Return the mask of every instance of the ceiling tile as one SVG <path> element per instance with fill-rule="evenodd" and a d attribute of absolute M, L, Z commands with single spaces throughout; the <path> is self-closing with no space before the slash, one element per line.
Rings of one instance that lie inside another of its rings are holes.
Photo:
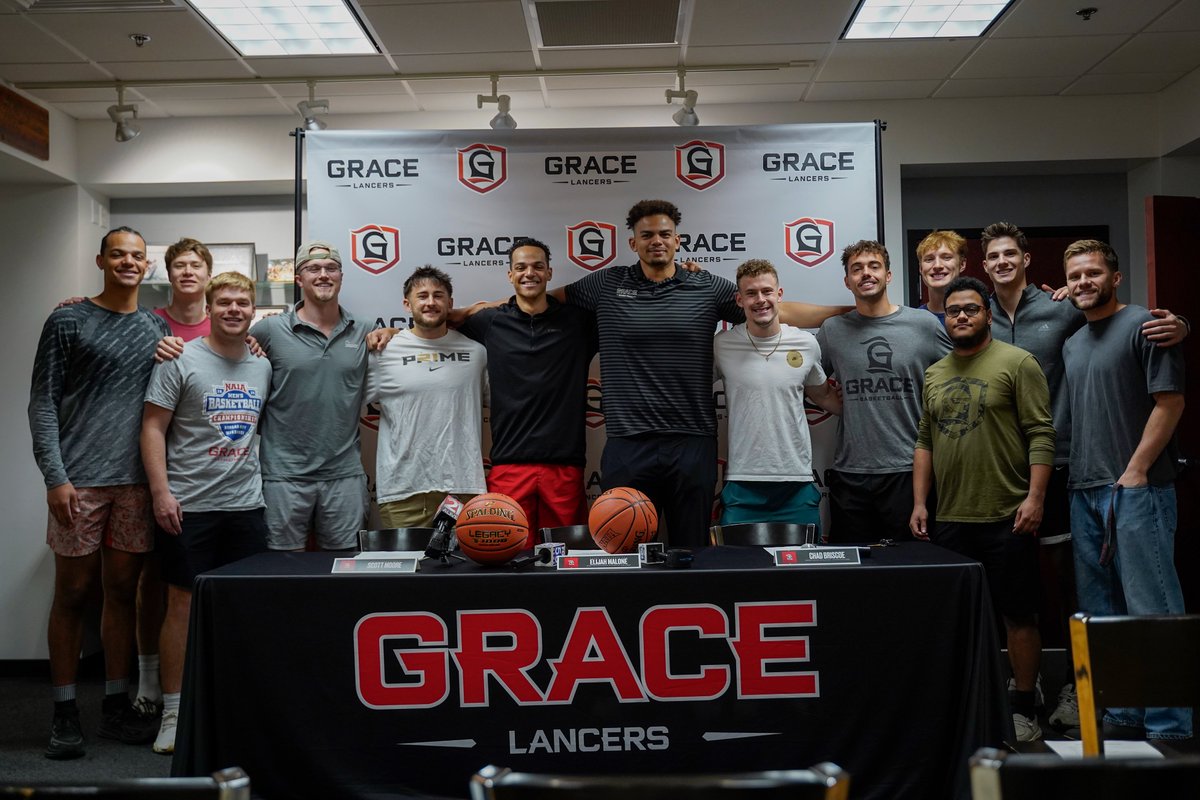
<path fill-rule="evenodd" d="M 820 81 L 870 81 L 885 77 L 895 80 L 911 80 L 943 78 L 976 46 L 973 40 L 923 41 L 853 42 L 839 42 L 817 75 Z"/>
<path fill-rule="evenodd" d="M 147 98 L 156 102 L 171 100 L 185 100 L 269 99 L 274 97 L 267 85 L 247 84 L 219 84 L 217 85 L 183 86 L 160 86 L 136 87 L 136 91 Z M 302 85 L 305 95 L 308 89 Z"/>
<path fill-rule="evenodd" d="M 0 78 L 16 83 L 74 81 L 102 81 L 111 80 L 111 76 L 90 64 L 62 64 L 25 63 L 21 64 L 0 64 Z"/>
<path fill-rule="evenodd" d="M 848 3 L 829 2 L 817 3 L 780 3 L 775 0 L 739 0 L 733 3 L 726 0 L 697 0 L 688 41 L 689 45 L 751 45 L 806 42 L 821 43 L 837 38 L 849 20 Z"/>
<path fill-rule="evenodd" d="M 310 56 L 304 57 L 256 58 L 247 60 L 248 65 L 259 75 L 267 78 L 320 75 L 357 75 L 392 74 L 391 68 L 382 56 Z"/>
<path fill-rule="evenodd" d="M 373 7 L 369 17 L 382 45 L 387 52 L 399 55 L 431 53 L 464 53 L 528 49 L 531 44 L 520 2 L 447 2 Z"/>
<path fill-rule="evenodd" d="M 616 48 L 573 50 L 542 50 L 540 54 L 543 68 L 547 70 L 577 68 L 634 67 L 667 67 L 673 71 L 679 65 L 679 48 L 672 46 L 655 48 Z"/>
<path fill-rule="evenodd" d="M 1132 34 L 1142 29 L 1178 0 L 1128 0 L 1106 3 L 1094 3 L 1100 8 L 1087 22 L 1075 13 L 1080 8 L 1093 4 L 1076 0 L 1025 0 L 1009 10 L 995 27 L 993 36 L 997 38 L 1034 37 L 1096 36 L 1110 34 Z"/>
<path fill-rule="evenodd" d="M 751 47 L 745 46 L 690 46 L 687 50 L 687 65 L 743 63 L 788 63 L 796 61 L 818 61 L 824 58 L 829 49 L 827 44 L 820 45 L 767 45 Z"/>
<path fill-rule="evenodd" d="M 156 63 L 146 62 L 107 62 L 100 65 L 109 71 L 119 80 L 126 81 L 164 79 L 229 78 L 248 78 L 253 76 L 240 62 L 231 59 L 218 61 L 193 61 L 175 60 Z"/>
<path fill-rule="evenodd" d="M 804 99 L 809 102 L 863 100 L 882 99 L 916 99 L 929 97 L 939 84 L 938 80 L 902 80 L 896 81 L 846 82 L 821 82 L 813 84 Z"/>
<path fill-rule="evenodd" d="M 1158 73 L 1103 75 L 1096 74 L 1082 76 L 1062 93 L 1068 95 L 1140 94 L 1160 91 L 1181 77 L 1183 73 Z"/>
<path fill-rule="evenodd" d="M 1075 75 L 1085 72 L 1122 44 L 1128 37 L 1120 35 L 1067 38 L 1048 37 L 1044 38 L 985 40 L 952 77 L 957 78 L 1022 77 Z"/>
<path fill-rule="evenodd" d="M 1037 96 L 1056 95 L 1072 81 L 1072 77 L 1066 76 L 1051 77 L 962 79 L 954 79 L 946 82 L 932 95 L 937 98 L 1008 97 Z"/>
<path fill-rule="evenodd" d="M 0 27 L 0 63 L 17 63 L 25 61 L 48 62 L 82 62 L 82 58 L 39 27 L 22 17 L 15 17 L 5 20 Z"/>
<path fill-rule="evenodd" d="M 532 53 L 527 50 L 518 52 L 502 52 L 454 55 L 435 55 L 412 56 L 392 55 L 393 60 L 402 72 L 421 74 L 434 73 L 491 72 L 495 71 L 534 70 L 536 66 Z"/>
<path fill-rule="evenodd" d="M 1147 31 L 1191 31 L 1200 30 L 1200 0 L 1185 0 L 1172 8 L 1148 26 Z"/>
<path fill-rule="evenodd" d="M 1093 68 L 1090 72 L 1098 74 L 1160 72 L 1186 72 L 1200 66 L 1200 31 L 1144 33 L 1134 37 Z"/>
<path fill-rule="evenodd" d="M 234 54 L 230 47 L 194 12 L 182 9 L 178 11 L 155 11 L 124 13 L 72 13 L 35 15 L 36 24 L 57 35 L 95 61 L 164 61 L 178 59 L 190 60 L 231 58 Z M 128 38 L 133 32 L 151 35 L 151 41 L 139 48 Z"/>

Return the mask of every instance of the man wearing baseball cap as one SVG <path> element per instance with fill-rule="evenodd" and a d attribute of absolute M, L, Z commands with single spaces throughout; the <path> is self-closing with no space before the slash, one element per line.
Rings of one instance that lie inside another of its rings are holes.
<path fill-rule="evenodd" d="M 269 547 L 274 550 L 303 550 L 310 530 L 315 533 L 319 547 L 328 551 L 356 548 L 358 530 L 364 525 L 368 502 L 367 483 L 360 456 L 359 422 L 367 364 L 366 326 L 338 304 L 343 277 L 340 254 L 331 243 L 312 240 L 298 249 L 295 260 L 295 278 L 303 297 L 290 311 L 262 320 L 251 329 L 272 365 L 272 403 L 265 409 L 260 428 L 263 439 L 261 462 Z"/>

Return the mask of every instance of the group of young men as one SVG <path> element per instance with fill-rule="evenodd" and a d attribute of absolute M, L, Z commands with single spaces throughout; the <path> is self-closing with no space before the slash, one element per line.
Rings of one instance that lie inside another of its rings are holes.
<path fill-rule="evenodd" d="M 196 240 L 182 240 L 167 255 L 173 303 L 156 315 L 137 307 L 137 288 L 145 272 L 145 241 L 126 227 L 105 235 L 97 260 L 105 285 L 97 297 L 56 310 L 46 323 L 36 359 L 30 406 L 35 454 L 45 477 L 56 578 L 49 634 L 55 709 L 47 757 L 70 758 L 84 754 L 74 688 L 86 596 L 98 580 L 103 587 L 106 696 L 99 734 L 173 751 L 192 581 L 200 572 L 262 550 L 302 550 L 311 533 L 323 550 L 351 550 L 368 511 L 358 432 L 363 403 L 378 405 L 377 497 L 385 526 L 428 526 L 445 494 L 466 498 L 486 490 L 511 495 L 525 508 L 532 529 L 585 522 L 584 439 L 588 365 L 599 351 L 607 434 L 600 485 L 639 487 L 656 503 L 672 546 L 703 545 L 712 519 L 717 460 L 713 377 L 724 379 L 729 415 L 729 449 L 720 515 L 723 524 L 756 521 L 820 522 L 804 398 L 841 417 L 835 462 L 828 476 L 832 541 L 927 538 L 982 560 L 1008 633 L 1018 739 L 1040 736 L 1033 708 L 1039 657 L 1037 542 L 1074 534 L 1081 609 L 1097 612 L 1181 612 L 1183 602 L 1170 564 L 1174 527 L 1172 433 L 1182 408 L 1181 353 L 1182 321 L 1116 302 L 1117 256 L 1102 242 L 1078 242 L 1065 256 L 1070 306 L 1027 284 L 1028 246 L 1019 229 L 1000 223 L 984 231 L 985 267 L 996 291 L 960 276 L 966 243 L 951 231 L 931 233 L 917 250 L 933 313 L 892 304 L 886 291 L 892 276 L 887 248 L 867 240 L 847 247 L 841 257 L 854 308 L 785 302 L 776 269 L 762 259 L 744 262 L 734 282 L 675 263 L 681 214 L 672 203 L 648 199 L 626 216 L 637 263 L 601 270 L 551 292 L 550 248 L 535 239 L 517 238 L 509 254 L 510 299 L 454 310 L 452 280 L 433 266 L 418 267 L 403 285 L 412 328 L 370 332 L 339 304 L 343 264 L 333 244 L 304 244 L 294 261 L 301 302 L 253 326 L 255 284 L 233 273 L 211 276 L 211 254 Z M 1115 711 L 1114 722 L 1143 725 L 1148 736 L 1191 736 L 1191 720 L 1177 710 Z M 161 649 L 162 684 L 144 677 L 134 704 L 127 693 L 139 572 L 147 611 L 138 638 L 144 676 Z M 143 556 L 154 548 L 156 530 L 167 599 L 160 642 L 153 642 L 152 598 L 164 594 Z M 482 406 L 491 410 L 492 468 L 485 477 L 481 452 Z M 1108 544 L 1104 532 L 1127 528 L 1156 534 Z M 720 320 L 734 326 L 713 337 Z"/>

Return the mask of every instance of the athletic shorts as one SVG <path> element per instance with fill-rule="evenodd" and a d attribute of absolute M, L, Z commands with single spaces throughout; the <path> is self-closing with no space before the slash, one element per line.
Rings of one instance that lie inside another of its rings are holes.
<path fill-rule="evenodd" d="M 1054 465 L 1047 488 L 1043 508 L 1043 516 L 1038 535 L 1039 543 L 1044 546 L 1071 542 L 1070 501 L 1068 488 L 1069 468 L 1065 465 Z"/>
<path fill-rule="evenodd" d="M 1030 534 L 1017 535 L 1012 532 L 1014 518 L 996 522 L 954 522 L 938 521 L 930 538 L 933 543 L 978 561 L 984 566 L 994 607 L 1001 614 L 1010 618 L 1036 614 L 1040 605 L 1040 572 L 1038 552 L 1038 538 Z"/>
<path fill-rule="evenodd" d="M 267 543 L 271 550 L 300 550 L 305 547 L 310 530 L 315 533 L 318 546 L 325 550 L 341 550 L 357 548 L 357 533 L 365 524 L 369 499 L 366 475 L 360 475 L 343 478 L 315 481 L 283 480 L 263 480 L 263 495 L 266 506 L 265 519 L 268 530 Z"/>
<path fill-rule="evenodd" d="M 436 491 L 415 494 L 398 500 L 381 503 L 378 507 L 383 528 L 430 527 L 440 505 L 447 495 L 447 492 Z M 464 504 L 477 495 L 453 493 L 454 496 Z"/>
<path fill-rule="evenodd" d="M 183 512 L 182 533 L 178 537 L 158 528 L 157 533 L 157 545 L 161 555 L 164 581 L 169 584 L 191 591 L 196 576 L 200 574 L 266 550 L 266 527 L 262 508 L 238 511 Z"/>
<path fill-rule="evenodd" d="M 821 525 L 819 506 L 822 494 L 814 482 L 791 481 L 787 482 L 747 481 L 735 481 L 727 480 L 720 496 L 723 507 L 719 525 L 772 522 L 816 525 L 819 534 Z"/>
<path fill-rule="evenodd" d="M 581 465 L 522 463 L 493 465 L 487 477 L 487 491 L 504 494 L 515 500 L 525 512 L 529 523 L 528 549 L 541 541 L 537 532 L 544 527 L 557 527 L 587 523 L 588 508 L 584 485 L 584 471 Z"/>
<path fill-rule="evenodd" d="M 111 549 L 132 553 L 145 553 L 154 549 L 154 522 L 151 496 L 147 484 L 133 484 L 102 487 L 75 487 L 80 509 L 72 524 L 68 526 L 60 524 L 53 515 L 49 515 L 46 538 L 47 543 L 55 554 L 67 557 L 82 557 L 96 552 L 102 545 Z"/>

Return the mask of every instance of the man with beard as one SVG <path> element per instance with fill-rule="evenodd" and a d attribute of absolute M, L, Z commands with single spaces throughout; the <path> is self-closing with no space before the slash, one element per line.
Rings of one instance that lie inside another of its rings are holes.
<path fill-rule="evenodd" d="M 399 332 L 383 351 L 370 356 L 365 400 L 379 403 L 380 419 L 376 466 L 377 495 L 381 520 L 386 527 L 418 527 L 431 525 L 439 505 L 448 493 L 463 501 L 486 491 L 481 448 L 482 410 L 488 393 L 487 358 L 484 346 L 446 327 L 453 300 L 451 280 L 444 272 L 428 265 L 416 269 L 404 284 L 404 304 L 412 315 L 413 327 Z"/>
<path fill-rule="evenodd" d="M 271 365 L 251 355 L 245 341 L 255 309 L 255 284 L 245 275 L 228 271 L 209 280 L 206 293 L 211 334 L 187 343 L 181 356 L 156 366 L 146 391 L 140 447 L 149 480 L 164 578 L 168 585 L 167 611 L 160 638 L 164 714 L 153 751 L 167 755 L 174 751 L 193 585 L 196 575 L 267 549 L 256 428 L 270 389 Z"/>
<path fill-rule="evenodd" d="M 838 542 L 877 541 L 882 538 L 911 540 L 908 521 L 912 506 L 912 456 L 920 415 L 925 370 L 951 348 L 944 329 L 930 313 L 891 303 L 887 293 L 892 276 L 888 251 L 880 242 L 865 240 L 849 245 L 842 254 L 846 285 L 855 298 L 855 310 L 824 321 L 817 335 L 825 370 L 842 385 L 842 409 L 833 467 L 826 474 L 830 500 L 831 524 L 830 539 Z"/>
<path fill-rule="evenodd" d="M 1109 245 L 1095 240 L 1079 240 L 1068 247 L 1063 256 L 1071 302 L 1085 314 L 1087 324 L 1068 339 L 1063 351 L 1071 413 L 1070 504 L 1079 608 L 1085 613 L 1107 615 L 1181 614 L 1186 609 L 1174 563 L 1174 543 L 1177 515 L 1174 482 L 1179 453 L 1174 433 L 1184 408 L 1184 362 L 1179 348 L 1159 348 L 1142 336 L 1141 327 L 1152 318 L 1147 308 L 1119 303 L 1114 292 L 1121 281 L 1117 255 Z M 1188 708 L 1108 708 L 1105 723 L 1152 739 L 1179 739 L 1192 737 L 1192 710 Z"/>
<path fill-rule="evenodd" d="M 1032 354 L 991 338 L 991 316 L 985 286 L 977 279 L 961 276 L 947 286 L 945 323 L 954 350 L 926 371 L 922 414 L 914 453 L 912 534 L 982 562 L 985 568 L 994 605 L 1003 618 L 1015 687 L 1013 719 L 1017 741 L 1032 741 L 1041 737 L 1033 698 L 1040 662 L 1041 642 L 1037 622 L 1040 580 L 1036 537 L 1054 457 L 1054 436 L 1046 377 Z M 930 530 L 927 503 L 931 483 L 936 476 L 936 524 Z"/>

